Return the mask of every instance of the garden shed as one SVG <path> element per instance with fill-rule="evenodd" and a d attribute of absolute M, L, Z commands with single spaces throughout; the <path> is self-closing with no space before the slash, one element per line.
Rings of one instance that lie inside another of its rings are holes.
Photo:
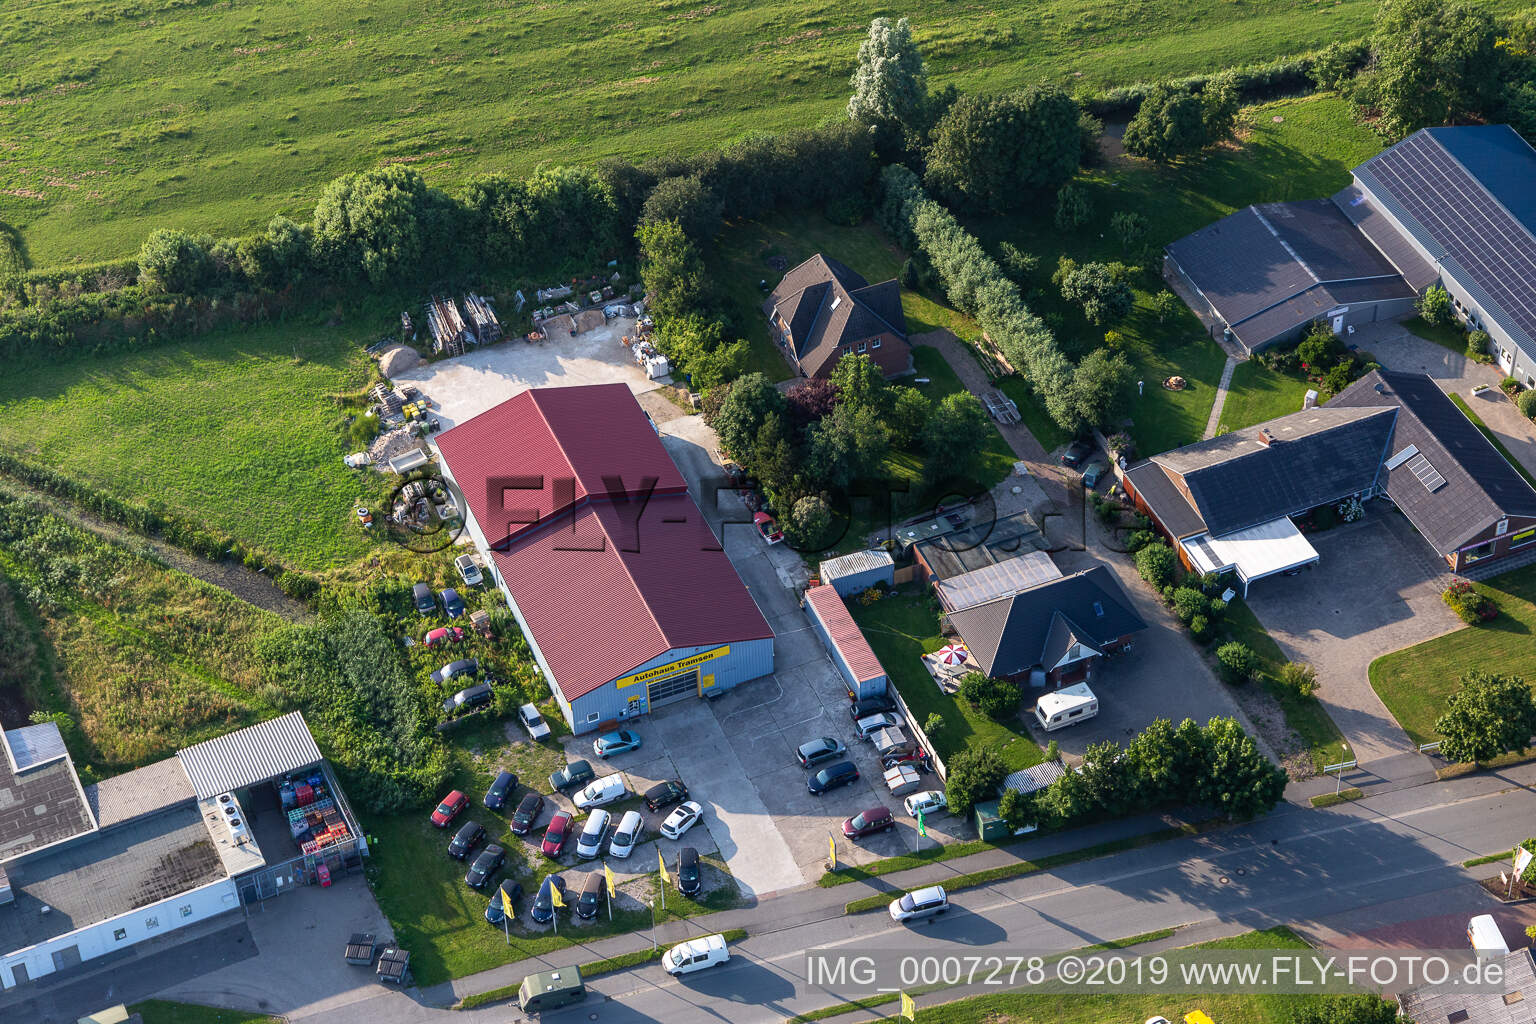
<path fill-rule="evenodd" d="M 845 606 L 842 598 L 833 586 L 824 584 L 806 591 L 804 606 L 809 619 L 851 692 L 858 698 L 881 695 L 888 689 L 888 676 Z"/>
<path fill-rule="evenodd" d="M 822 583 L 834 587 L 839 595 L 847 597 L 860 593 L 882 582 L 888 586 L 894 586 L 894 561 L 889 552 L 876 550 L 865 550 L 823 561 L 819 564 L 819 576 Z"/>

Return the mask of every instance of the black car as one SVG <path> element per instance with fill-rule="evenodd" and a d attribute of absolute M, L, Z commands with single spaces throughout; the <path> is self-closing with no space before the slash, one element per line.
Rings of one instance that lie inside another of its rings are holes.
<path fill-rule="evenodd" d="M 554 791 L 558 792 L 584 785 L 595 778 L 595 772 L 586 760 L 577 760 L 569 764 L 564 768 L 552 773 L 548 780 L 550 788 Z"/>
<path fill-rule="evenodd" d="M 535 923 L 547 923 L 553 919 L 555 911 L 550 893 L 554 889 L 558 889 L 565 904 L 567 888 L 563 877 L 557 874 L 551 874 L 545 878 L 530 908 L 530 916 Z"/>
<path fill-rule="evenodd" d="M 677 883 L 679 891 L 683 894 L 691 896 L 697 894 L 701 888 L 701 878 L 698 851 L 692 847 L 684 847 L 679 850 L 677 865 Z"/>
<path fill-rule="evenodd" d="M 517 788 L 518 778 L 514 773 L 502 771 L 498 775 L 484 796 L 484 803 L 487 808 L 498 810 L 503 807 L 509 794 Z"/>
<path fill-rule="evenodd" d="M 416 583 L 413 588 L 413 599 L 415 607 L 419 614 L 426 615 L 431 615 L 435 613 L 437 608 L 436 601 L 430 587 L 425 583 Z"/>
<path fill-rule="evenodd" d="M 873 714 L 884 712 L 895 712 L 897 708 L 894 700 L 887 695 L 874 695 L 851 701 L 850 706 L 850 718 L 855 721 Z"/>
<path fill-rule="evenodd" d="M 687 799 L 689 792 L 685 784 L 678 780 L 666 780 L 651 787 L 644 793 L 644 801 L 646 806 L 651 812 L 655 812 L 664 807 Z"/>
<path fill-rule="evenodd" d="M 542 811 L 545 802 L 542 795 L 535 793 L 529 793 L 519 804 L 512 819 L 510 829 L 513 834 L 521 836 L 530 833 Z"/>
<path fill-rule="evenodd" d="M 472 888 L 479 889 L 504 865 L 506 858 L 505 848 L 494 843 L 487 846 L 475 859 L 465 877 L 465 883 Z"/>
<path fill-rule="evenodd" d="M 502 925 L 505 917 L 503 893 L 514 906 L 514 914 L 516 904 L 520 902 L 523 896 L 522 884 L 507 878 L 501 884 L 497 892 L 493 894 L 487 904 L 484 914 L 485 920 L 490 924 L 498 926 Z"/>
<path fill-rule="evenodd" d="M 435 683 L 440 684 L 463 675 L 473 675 L 479 671 L 478 659 L 470 658 L 457 660 L 432 673 L 431 680 Z"/>
<path fill-rule="evenodd" d="M 600 909 L 605 887 L 604 876 L 599 872 L 592 872 L 587 875 L 574 910 L 580 918 L 587 919 L 594 918 Z"/>
<path fill-rule="evenodd" d="M 1060 458 L 1061 463 L 1070 467 L 1077 467 L 1093 452 L 1093 445 L 1084 439 L 1078 439 L 1073 441 Z"/>
<path fill-rule="evenodd" d="M 468 855 L 485 837 L 485 829 L 476 821 L 467 821 L 461 827 L 450 842 L 448 849 L 449 856 L 458 860 L 465 860 Z"/>
<path fill-rule="evenodd" d="M 814 795 L 820 795 L 831 790 L 855 782 L 860 776 L 857 767 L 850 761 L 841 761 L 827 767 L 811 776 L 807 783 L 809 792 Z"/>
<path fill-rule="evenodd" d="M 460 712 L 483 706 L 491 703 L 494 695 L 490 684 L 481 683 L 460 691 L 444 701 L 443 711 L 446 716 L 452 716 Z"/>
<path fill-rule="evenodd" d="M 442 591 L 440 596 L 443 607 L 448 618 L 453 619 L 463 616 L 465 612 L 465 604 L 455 588 L 447 588 Z"/>

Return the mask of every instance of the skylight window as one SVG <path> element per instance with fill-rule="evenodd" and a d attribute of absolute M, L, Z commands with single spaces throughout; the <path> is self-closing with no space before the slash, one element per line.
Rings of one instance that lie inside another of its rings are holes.
<path fill-rule="evenodd" d="M 841 295 L 835 297 L 830 307 L 831 310 L 836 310 L 841 302 Z"/>

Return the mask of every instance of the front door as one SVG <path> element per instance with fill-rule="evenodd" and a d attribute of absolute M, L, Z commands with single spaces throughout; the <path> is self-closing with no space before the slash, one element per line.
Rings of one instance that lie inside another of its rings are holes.
<path fill-rule="evenodd" d="M 1335 335 L 1341 335 L 1344 331 L 1344 318 L 1343 314 L 1333 317 L 1332 324 L 1332 330 Z"/>

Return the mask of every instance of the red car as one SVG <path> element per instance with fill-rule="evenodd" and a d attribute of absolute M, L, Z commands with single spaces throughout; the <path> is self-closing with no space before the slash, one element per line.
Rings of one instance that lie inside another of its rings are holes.
<path fill-rule="evenodd" d="M 754 525 L 764 540 L 771 545 L 783 541 L 783 533 L 778 527 L 774 518 L 766 512 L 759 511 L 754 514 L 753 521 Z"/>
<path fill-rule="evenodd" d="M 887 808 L 880 806 L 865 810 L 843 822 L 842 830 L 847 839 L 859 838 L 877 832 L 890 830 L 894 824 L 892 812 Z"/>
<path fill-rule="evenodd" d="M 468 804 L 467 798 L 461 791 L 453 790 L 440 804 L 431 815 L 431 823 L 438 828 L 446 828 L 458 814 L 462 812 Z"/>
<path fill-rule="evenodd" d="M 541 846 L 541 851 L 546 857 L 555 858 L 560 855 L 572 829 L 573 820 L 570 812 L 560 811 L 553 815 L 545 833 Z"/>
<path fill-rule="evenodd" d="M 464 636 L 464 629 L 457 627 L 441 627 L 428 632 L 423 641 L 425 646 L 434 647 L 450 643 L 456 643 L 462 640 Z"/>

